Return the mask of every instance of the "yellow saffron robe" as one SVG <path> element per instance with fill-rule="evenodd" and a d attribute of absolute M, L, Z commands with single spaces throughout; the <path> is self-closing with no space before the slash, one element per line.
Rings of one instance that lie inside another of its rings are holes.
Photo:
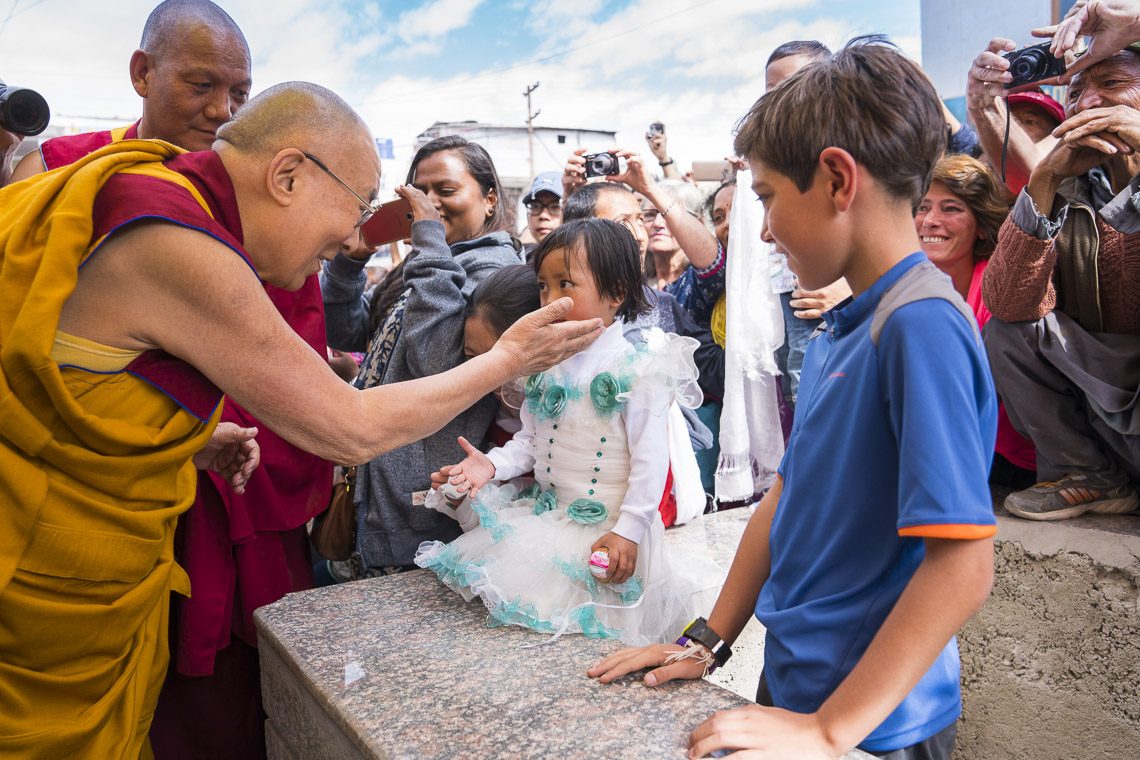
<path fill-rule="evenodd" d="M 0 758 L 133 758 L 150 755 L 145 739 L 168 661 L 167 636 L 170 592 L 189 594 L 188 578 L 172 557 L 176 518 L 193 503 L 197 478 L 191 457 L 209 440 L 221 410 L 220 402 L 209 419 L 201 420 L 147 382 L 125 371 L 98 371 L 94 358 L 87 368 L 63 367 L 52 358 L 61 307 L 75 288 L 79 265 L 92 249 L 92 205 L 102 184 L 117 171 L 175 175 L 159 163 L 182 151 L 159 141 L 129 141 L 109 146 L 69 166 L 0 190 Z"/>

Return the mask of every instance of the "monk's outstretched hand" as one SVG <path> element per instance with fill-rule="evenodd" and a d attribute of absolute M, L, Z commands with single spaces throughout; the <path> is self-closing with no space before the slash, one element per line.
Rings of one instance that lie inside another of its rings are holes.
<path fill-rule="evenodd" d="M 524 316 L 503 333 L 494 349 L 509 354 L 518 368 L 518 375 L 529 375 L 546 370 L 584 349 L 601 335 L 604 327 L 600 318 L 577 321 L 562 321 L 573 306 L 573 301 L 568 297 L 563 297 L 538 310 Z"/>

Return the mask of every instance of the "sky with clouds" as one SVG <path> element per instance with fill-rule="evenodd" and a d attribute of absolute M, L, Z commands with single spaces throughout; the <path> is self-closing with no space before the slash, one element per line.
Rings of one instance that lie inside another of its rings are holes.
<path fill-rule="evenodd" d="M 521 125 L 527 116 L 523 88 L 538 80 L 533 106 L 542 110 L 536 125 L 614 130 L 621 145 L 643 150 L 645 125 L 658 119 L 667 125 L 671 152 L 682 166 L 691 160 L 718 159 L 729 151 L 734 123 L 763 91 L 763 64 L 774 46 L 790 39 L 816 38 L 834 47 L 856 34 L 887 33 L 908 55 L 920 60 L 920 0 L 423 0 L 419 3 L 372 0 L 224 0 L 220 2 L 245 32 L 253 54 L 254 93 L 283 80 L 304 79 L 333 88 L 362 113 L 377 136 L 395 140 L 396 167 L 407 164 L 416 135 L 438 120 L 468 120 Z M 87 0 L 0 0 L 0 78 L 44 93 L 60 122 L 87 116 L 116 117 L 123 123 L 137 118 L 141 105 L 130 85 L 126 67 L 153 1 L 139 0 L 94 3 Z"/>

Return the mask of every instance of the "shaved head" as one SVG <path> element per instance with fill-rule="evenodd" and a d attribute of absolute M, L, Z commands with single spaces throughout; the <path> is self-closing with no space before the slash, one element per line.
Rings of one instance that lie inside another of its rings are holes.
<path fill-rule="evenodd" d="M 295 81 L 279 84 L 269 88 L 248 102 L 218 133 L 217 137 L 244 153 L 262 155 L 272 154 L 283 148 L 320 141 L 343 145 L 355 136 L 367 141 L 375 151 L 367 125 L 348 103 L 329 89 L 312 83 Z"/>
<path fill-rule="evenodd" d="M 247 101 L 252 84 L 250 51 L 243 34 L 231 17 L 216 5 L 206 0 L 167 0 L 154 9 L 145 24 L 140 48 L 131 55 L 130 69 L 133 88 L 144 99 L 143 114 L 138 127 L 139 137 L 147 139 L 162 139 L 190 151 L 209 150 L 217 131 Z"/>
<path fill-rule="evenodd" d="M 212 148 L 223 162 L 235 188 L 248 253 L 257 273 L 268 282 L 293 290 L 302 286 L 304 279 L 320 270 L 320 260 L 332 260 L 342 247 L 354 247 L 359 241 L 361 220 L 369 213 L 379 193 L 381 164 L 376 145 L 366 124 L 344 100 L 326 88 L 306 82 L 288 82 L 271 87 L 250 100 L 219 132 Z"/>
<path fill-rule="evenodd" d="M 248 58 L 249 49 L 243 33 L 231 17 L 221 8 L 208 0 L 167 0 L 158 5 L 147 18 L 140 43 L 140 49 L 152 56 L 161 58 L 163 54 L 179 44 L 188 29 L 205 26 L 219 32 L 230 34 L 239 41 Z"/>

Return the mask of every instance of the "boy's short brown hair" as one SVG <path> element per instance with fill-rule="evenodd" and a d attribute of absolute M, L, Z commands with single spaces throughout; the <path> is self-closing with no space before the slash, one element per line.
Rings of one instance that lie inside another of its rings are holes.
<path fill-rule="evenodd" d="M 930 185 L 932 171 L 946 144 L 946 126 L 939 98 L 923 71 L 881 36 L 857 37 L 832 56 L 807 66 L 758 100 L 740 122 L 734 144 L 736 154 L 758 160 L 791 179 L 803 193 L 814 180 L 820 154 L 826 147 L 839 147 L 850 153 L 891 195 L 917 206 Z"/>

